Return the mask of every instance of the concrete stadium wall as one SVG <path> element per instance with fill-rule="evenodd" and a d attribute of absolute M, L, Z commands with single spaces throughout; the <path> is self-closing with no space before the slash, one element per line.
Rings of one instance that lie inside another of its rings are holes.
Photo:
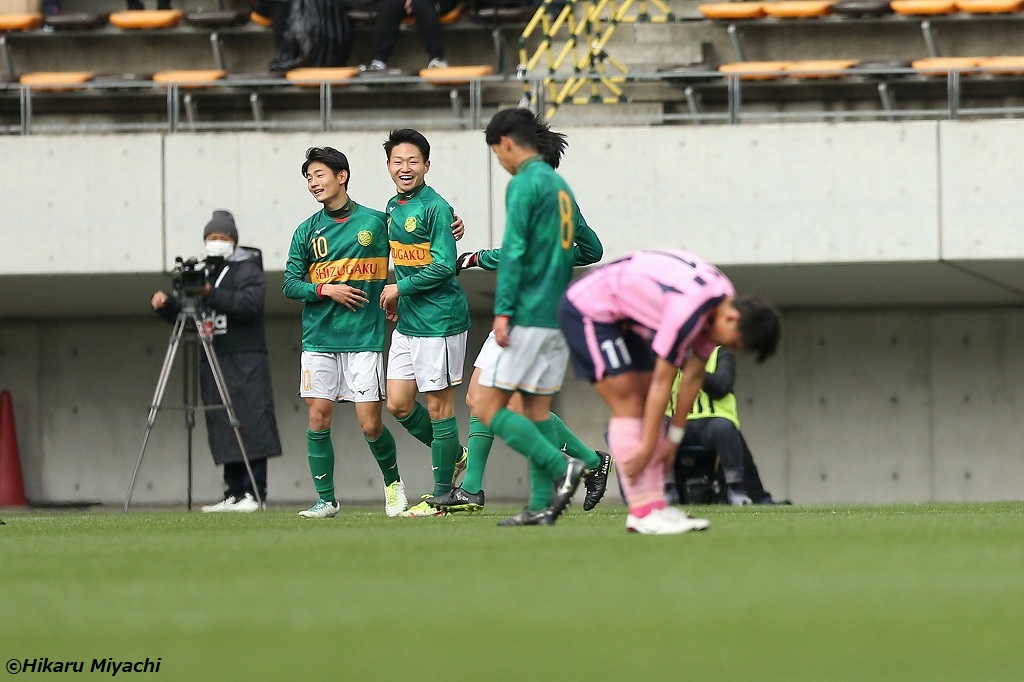
<path fill-rule="evenodd" d="M 691 247 L 731 273 L 756 269 L 771 295 L 775 279 L 787 319 L 781 354 L 761 367 L 742 359 L 738 388 L 745 431 L 769 490 L 802 503 L 1017 499 L 1023 474 L 1018 432 L 1024 324 L 1020 307 L 1024 239 L 1016 227 L 1016 184 L 1024 165 L 1024 123 L 1000 122 L 656 128 L 582 128 L 569 130 L 572 145 L 563 169 L 606 247 L 606 260 L 638 248 L 671 244 Z M 2 158 L 18 161 L 0 167 L 0 197 L 6 209 L 0 231 L 0 389 L 12 390 L 28 496 L 37 502 L 122 501 L 136 460 L 169 329 L 146 310 L 150 288 L 109 293 L 135 302 L 130 312 L 97 313 L 95 302 L 81 301 L 82 314 L 55 313 L 94 283 L 117 273 L 143 273 L 158 279 L 175 257 L 199 252 L 199 230 L 215 207 L 234 210 L 244 243 L 261 246 L 272 281 L 280 274 L 293 227 L 316 209 L 298 172 L 306 146 L 326 143 L 345 149 L 353 162 L 352 196 L 380 207 L 392 192 L 381 149 L 382 133 L 2 138 Z M 490 158 L 479 131 L 427 133 L 434 145 L 431 181 L 470 224 L 466 249 L 500 245 L 506 175 Z M 271 464 L 271 500 L 307 502 L 313 497 L 304 454 L 305 409 L 295 395 L 299 326 L 297 311 L 274 287 L 268 294 L 275 399 L 286 454 Z M 953 300 L 914 306 L 883 282 L 864 306 L 840 307 L 831 273 L 849 264 L 890 264 L 893 278 L 913 281 L 919 264 L 941 266 L 949 262 L 993 265 L 985 281 L 1003 293 L 968 307 Z M 186 489 L 185 430 L 180 411 L 166 409 L 159 414 L 134 497 L 140 503 L 181 503 Z M 350 407 L 340 406 L 335 424 L 338 493 L 343 501 L 379 499 L 379 475 L 359 436 Z M 587 385 L 570 379 L 556 406 L 565 421 L 594 446 L 602 444 L 606 412 Z M 490 461 L 485 487 L 492 498 L 524 498 L 526 466 L 500 444 Z M 400 463 L 412 495 L 428 487 L 427 451 L 389 420 L 400 446 Z M 209 461 L 201 423 L 194 450 L 195 498 L 201 502 L 219 496 L 219 474 Z M 782 281 L 794 264 L 817 268 L 799 304 L 786 300 Z M 485 296 L 475 290 L 477 316 L 469 346 L 475 351 L 489 326 Z M 31 310 L 3 295 L 4 289 L 43 291 Z M 181 406 L 180 358 L 163 406 Z M 493 280 L 477 276 L 466 288 L 493 288 Z"/>

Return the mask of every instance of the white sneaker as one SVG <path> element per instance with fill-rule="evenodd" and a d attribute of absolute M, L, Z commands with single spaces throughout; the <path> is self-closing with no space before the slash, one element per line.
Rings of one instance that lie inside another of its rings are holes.
<path fill-rule="evenodd" d="M 384 487 L 386 505 L 385 512 L 388 517 L 395 517 L 408 509 L 408 502 L 403 481 L 399 480 Z"/>
<path fill-rule="evenodd" d="M 332 503 L 327 503 L 320 499 L 309 509 L 298 512 L 299 516 L 306 518 L 332 518 L 338 515 L 340 511 L 340 505 L 336 500 Z"/>
<path fill-rule="evenodd" d="M 216 513 L 234 511 L 233 507 L 239 499 L 233 496 L 227 496 L 219 502 L 201 507 L 201 511 L 204 513 Z"/>
<path fill-rule="evenodd" d="M 238 499 L 229 511 L 245 513 L 249 513 L 257 511 L 261 509 L 261 505 L 256 500 L 253 495 L 249 493 L 245 493 L 242 497 Z"/>
<path fill-rule="evenodd" d="M 661 511 L 670 517 L 685 519 L 689 521 L 693 526 L 692 530 L 700 531 L 706 529 L 710 526 L 710 522 L 705 519 L 690 516 L 687 512 L 674 506 L 669 506 Z"/>
<path fill-rule="evenodd" d="M 668 511 L 671 508 L 655 509 L 643 518 L 638 518 L 631 514 L 627 514 L 626 525 L 627 531 L 651 535 L 661 535 L 680 534 L 695 530 L 706 528 L 707 526 L 696 522 L 701 521 L 707 524 L 705 520 L 692 519 L 677 510 Z"/>
<path fill-rule="evenodd" d="M 428 64 L 427 69 L 445 69 L 449 68 L 449 64 L 446 60 L 434 58 L 430 60 Z"/>

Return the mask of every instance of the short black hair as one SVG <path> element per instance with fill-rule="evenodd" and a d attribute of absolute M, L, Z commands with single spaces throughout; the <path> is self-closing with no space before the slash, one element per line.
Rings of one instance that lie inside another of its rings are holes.
<path fill-rule="evenodd" d="M 552 131 L 547 121 L 539 113 L 534 116 L 536 148 L 547 164 L 557 169 L 564 151 L 568 145 L 567 136 L 563 133 Z"/>
<path fill-rule="evenodd" d="M 430 157 L 430 145 L 425 136 L 417 130 L 409 128 L 392 130 L 383 144 L 387 159 L 390 160 L 391 154 L 394 148 L 400 144 L 406 143 L 414 145 L 420 150 L 424 161 L 428 161 Z"/>
<path fill-rule="evenodd" d="M 308 167 L 314 162 L 320 162 L 327 166 L 336 175 L 343 170 L 349 172 L 349 178 L 351 174 L 348 160 L 345 154 L 331 147 L 311 147 L 306 150 L 305 157 L 306 161 L 302 164 L 301 173 L 303 177 L 307 176 Z M 344 185 L 347 190 L 348 184 L 348 178 Z"/>
<path fill-rule="evenodd" d="M 740 315 L 739 325 L 741 340 L 744 350 L 757 352 L 756 362 L 761 363 L 775 353 L 781 333 L 781 314 L 770 302 L 758 296 L 752 295 L 742 295 L 736 297 L 733 303 Z"/>
<path fill-rule="evenodd" d="M 521 147 L 539 151 L 537 139 L 537 124 L 533 113 L 527 108 L 511 108 L 499 111 L 491 118 L 485 130 L 485 140 L 488 145 L 494 145 L 498 143 L 501 137 L 508 137 Z"/>

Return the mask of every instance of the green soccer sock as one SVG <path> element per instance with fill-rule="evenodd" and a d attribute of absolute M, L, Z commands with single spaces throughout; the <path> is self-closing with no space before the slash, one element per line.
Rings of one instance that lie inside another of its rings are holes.
<path fill-rule="evenodd" d="M 430 447 L 434 438 L 432 426 L 428 410 L 421 404 L 416 402 L 412 411 L 404 418 L 398 420 L 409 433 L 426 446 Z"/>
<path fill-rule="evenodd" d="M 550 414 L 557 440 L 561 443 L 565 444 L 566 451 L 570 456 L 583 461 L 588 469 L 594 469 L 600 466 L 601 460 L 595 451 L 586 446 L 562 421 L 553 411 Z"/>
<path fill-rule="evenodd" d="M 527 457 L 548 472 L 548 478 L 557 479 L 566 473 L 566 461 L 564 455 L 554 444 L 555 439 L 549 428 L 550 437 L 543 434 L 536 424 L 524 416 L 517 414 L 503 407 L 495 414 L 490 426 L 494 434 L 500 437 L 514 450 Z M 544 423 L 550 423 L 549 419 Z"/>
<path fill-rule="evenodd" d="M 479 493 L 482 488 L 483 476 L 489 453 L 493 444 L 494 434 L 475 417 L 471 417 L 469 423 L 469 433 L 467 441 L 468 457 L 466 472 L 461 487 L 467 492 L 473 494 Z"/>
<path fill-rule="evenodd" d="M 528 509 L 532 512 L 537 512 L 541 511 L 550 505 L 554 490 L 554 483 L 546 469 L 531 461 L 529 462 L 530 488 L 530 496 L 528 505 Z"/>
<path fill-rule="evenodd" d="M 334 482 L 334 468 L 335 456 L 330 429 L 316 432 L 307 429 L 307 454 L 310 468 L 316 490 L 323 501 L 330 504 L 334 504 L 336 500 Z"/>
<path fill-rule="evenodd" d="M 461 445 L 459 441 L 457 418 L 452 417 L 431 422 L 433 436 L 433 440 L 431 445 L 432 465 L 434 477 L 434 496 L 447 494 L 451 490 L 455 467 L 455 463 L 461 454 Z"/>
<path fill-rule="evenodd" d="M 392 484 L 400 478 L 398 469 L 396 444 L 393 436 L 385 426 L 379 437 L 373 441 L 366 439 L 371 452 L 378 464 L 383 476 L 385 486 Z"/>

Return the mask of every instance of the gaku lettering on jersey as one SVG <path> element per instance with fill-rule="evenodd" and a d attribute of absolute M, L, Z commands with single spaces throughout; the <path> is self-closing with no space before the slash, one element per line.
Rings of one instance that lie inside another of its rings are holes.
<path fill-rule="evenodd" d="M 429 243 L 409 244 L 405 244 L 395 241 L 390 242 L 392 256 L 395 265 L 416 267 L 428 265 L 432 263 L 432 257 Z"/>
<path fill-rule="evenodd" d="M 310 281 L 315 284 L 354 280 L 370 281 L 387 279 L 387 258 L 370 258 L 368 259 L 345 259 L 321 263 L 315 263 L 311 265 L 309 271 Z"/>

